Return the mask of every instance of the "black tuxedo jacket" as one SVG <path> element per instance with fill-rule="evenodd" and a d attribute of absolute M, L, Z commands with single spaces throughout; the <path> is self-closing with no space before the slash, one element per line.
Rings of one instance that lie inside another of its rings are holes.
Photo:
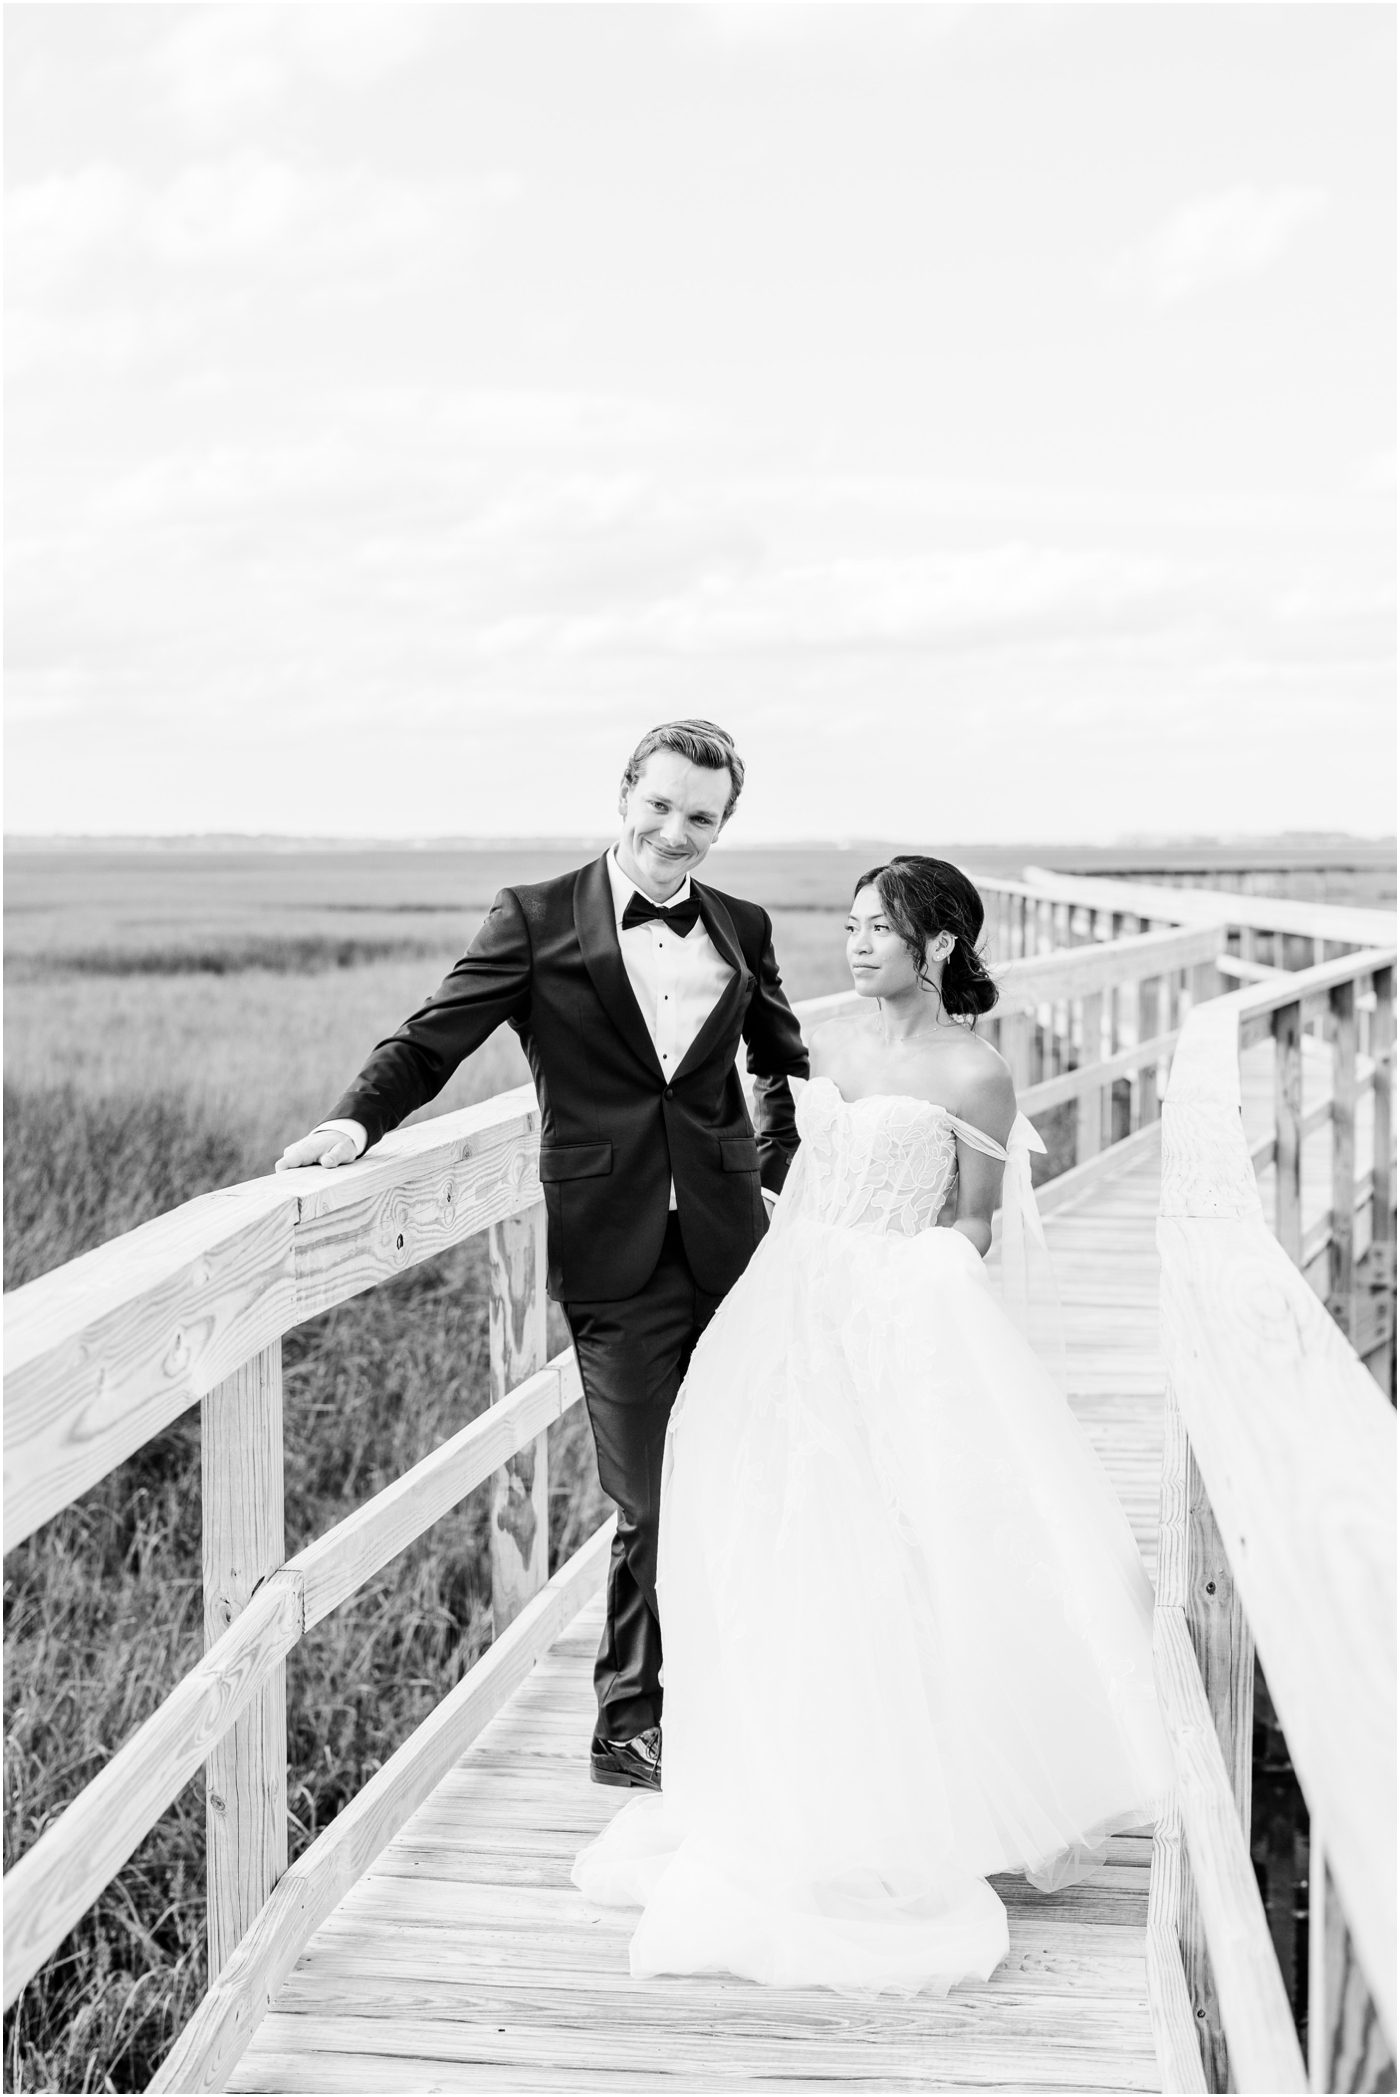
<path fill-rule="evenodd" d="M 758 906 L 693 882 L 705 930 L 735 973 L 668 1083 L 630 984 L 619 943 L 605 857 L 581 869 L 542 883 L 502 890 L 467 952 L 428 1001 L 376 1050 L 329 1116 L 363 1123 L 370 1144 L 439 1092 L 459 1063 L 505 1021 L 520 1037 L 532 1070 L 542 1115 L 540 1171 L 548 1214 L 549 1293 L 562 1301 L 607 1301 L 635 1295 L 646 1284 L 659 1261 L 674 1178 L 680 1231 L 694 1278 L 702 1290 L 722 1295 L 742 1272 L 768 1225 L 760 1187 L 779 1190 L 798 1142 L 788 1078 L 809 1073 L 800 1027 L 782 992 L 767 913 Z M 741 1035 L 756 1084 L 759 1131 L 750 1122 L 735 1065 Z"/>

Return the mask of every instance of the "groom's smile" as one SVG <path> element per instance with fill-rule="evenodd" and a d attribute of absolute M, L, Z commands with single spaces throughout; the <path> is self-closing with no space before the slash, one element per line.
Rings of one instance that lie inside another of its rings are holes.
<path fill-rule="evenodd" d="M 726 819 L 732 784 L 730 772 L 698 766 L 672 751 L 658 749 L 647 758 L 632 786 L 625 788 L 620 801 L 622 820 L 617 857 L 623 872 L 655 903 L 664 903 L 702 863 Z"/>

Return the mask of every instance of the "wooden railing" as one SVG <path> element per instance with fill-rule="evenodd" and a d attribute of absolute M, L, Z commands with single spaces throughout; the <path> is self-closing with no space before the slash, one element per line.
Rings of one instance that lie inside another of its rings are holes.
<path fill-rule="evenodd" d="M 1158 2028 L 1168 2035 L 1175 2087 L 1257 2091 L 1394 2088 L 1395 2013 L 1395 1413 L 1351 1344 L 1369 1314 L 1354 1256 L 1358 1215 L 1368 1225 L 1374 1262 L 1394 1268 L 1394 948 L 1356 953 L 1240 990 L 1190 1015 L 1181 1034 L 1165 1104 L 1161 1193 L 1162 1325 L 1169 1384 L 1155 1645 L 1159 1687 L 1178 1762 L 1179 1796 L 1158 1831 L 1148 1961 Z M 1257 1651 L 1311 1818 L 1308 2064 L 1303 2063 L 1249 1858 L 1254 1658 Z M 1241 1057 L 1272 1041 L 1273 1132 L 1251 1150 L 1241 1119 Z M 1331 1129 L 1330 1208 L 1310 1234 L 1303 1233 L 1304 1139 L 1322 1127 Z M 1302 1073 L 1306 1030 L 1333 1071 L 1328 1099 L 1303 1112 Z M 1357 1102 L 1371 1094 L 1370 1159 L 1357 1171 Z M 1275 1174 L 1273 1229 L 1266 1220 L 1255 1169 L 1269 1163 Z M 1300 1271 L 1310 1253 L 1324 1258 L 1326 1308 Z"/>
<path fill-rule="evenodd" d="M 206 1651 L 203 1658 L 5 1878 L 5 2004 L 13 2001 L 202 1763 L 206 1766 L 211 1990 L 152 2087 L 185 2090 L 220 2088 L 310 1935 L 491 1717 L 606 1573 L 610 1523 L 547 1580 L 547 1429 L 581 1394 L 571 1355 L 544 1362 L 544 1215 L 538 1178 L 539 1115 L 529 1087 L 390 1135 L 356 1166 L 277 1176 L 201 1197 L 6 1298 L 5 1531 L 8 1549 L 90 1488 L 191 1405 L 202 1405 Z M 283 1561 L 281 1338 L 294 1325 L 484 1230 L 490 1236 L 491 1407 L 292 1560 Z M 1158 1085 L 1186 1016 L 1221 987 L 1222 924 L 1133 924 L 1131 911 L 1064 918 L 1062 950 L 1044 952 L 1045 924 L 1025 884 L 986 883 L 1002 993 L 993 1026 L 1032 1114 L 1075 1102 L 1075 1165 L 1041 1193 L 1044 1206 L 1082 1190 L 1123 1147 L 1156 1141 Z M 286 1868 L 285 1658 L 299 1638 L 488 1477 L 492 1482 L 492 1648 L 290 1870 Z M 846 996 L 798 1006 L 805 1025 L 857 1001 Z"/>

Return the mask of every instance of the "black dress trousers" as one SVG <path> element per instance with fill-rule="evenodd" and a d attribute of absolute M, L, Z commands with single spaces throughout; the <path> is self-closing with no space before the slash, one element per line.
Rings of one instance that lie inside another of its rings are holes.
<path fill-rule="evenodd" d="M 684 1252 L 675 1211 L 668 1218 L 660 1261 L 646 1285 L 631 1298 L 593 1303 L 567 1301 L 564 1307 L 572 1333 L 597 1451 L 600 1482 L 619 1510 L 608 1579 L 606 1622 L 595 1670 L 598 1716 L 594 1742 L 630 1739 L 662 1720 L 662 1643 L 656 1592 L 658 1530 L 665 1437 L 671 1411 L 695 1345 L 721 1300 L 696 1285 Z"/>

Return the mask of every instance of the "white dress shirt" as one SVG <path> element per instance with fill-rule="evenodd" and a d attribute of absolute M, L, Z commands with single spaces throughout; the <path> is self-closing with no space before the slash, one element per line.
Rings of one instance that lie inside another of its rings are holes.
<path fill-rule="evenodd" d="M 673 1076 L 735 972 L 712 943 L 703 921 L 698 919 L 684 938 L 656 919 L 623 930 L 622 918 L 637 887 L 620 868 L 615 846 L 606 857 L 620 948 L 632 989 L 666 1077 Z M 671 907 L 689 899 L 692 884 L 688 875 L 664 907 Z M 673 1183 L 668 1206 L 675 1210 L 676 1197 Z"/>
<path fill-rule="evenodd" d="M 613 897 L 619 944 L 628 978 L 664 1073 L 669 1079 L 675 1072 L 735 972 L 715 947 L 700 919 L 683 939 L 675 930 L 655 920 L 624 930 L 621 922 L 632 895 L 640 892 L 620 868 L 615 847 L 608 852 L 606 864 Z M 352 1138 L 357 1158 L 366 1148 L 367 1132 L 356 1120 L 321 1122 L 317 1130 L 334 1130 Z M 689 875 L 667 902 L 667 907 L 686 901 L 692 892 Z M 670 1208 L 676 1208 L 674 1184 L 670 1194 Z"/>

